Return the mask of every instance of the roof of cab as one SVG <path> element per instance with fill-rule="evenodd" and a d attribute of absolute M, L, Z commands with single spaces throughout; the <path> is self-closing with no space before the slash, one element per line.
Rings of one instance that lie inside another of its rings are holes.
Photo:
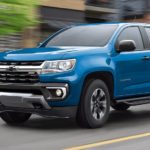
<path fill-rule="evenodd" d="M 101 22 L 103 23 L 98 23 L 84 24 L 78 24 L 74 26 L 84 26 L 97 25 L 107 24 L 114 25 L 124 26 L 125 25 L 135 25 L 142 26 L 146 26 L 150 25 L 150 24 L 146 23 L 130 22 L 106 22 L 108 23 L 104 22 L 105 23 Z"/>

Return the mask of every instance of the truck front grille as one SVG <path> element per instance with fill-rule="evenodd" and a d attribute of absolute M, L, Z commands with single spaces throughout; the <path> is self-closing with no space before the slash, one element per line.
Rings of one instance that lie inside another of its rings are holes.
<path fill-rule="evenodd" d="M 37 73 L 35 72 L 21 72 L 15 71 L 17 72 L 12 71 L 14 72 L 5 71 L 1 71 L 0 74 L 0 82 L 13 83 L 35 83 L 39 82 L 39 77 Z"/>

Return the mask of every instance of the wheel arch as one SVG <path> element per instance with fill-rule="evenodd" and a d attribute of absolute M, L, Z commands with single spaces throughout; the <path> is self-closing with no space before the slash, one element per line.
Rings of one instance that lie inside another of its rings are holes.
<path fill-rule="evenodd" d="M 115 103 L 114 96 L 114 77 L 112 73 L 108 71 L 98 71 L 90 73 L 87 75 L 86 76 L 84 80 L 83 87 L 82 89 L 84 89 L 87 83 L 92 80 L 99 79 L 103 81 L 107 86 L 110 94 L 111 104 L 112 105 L 116 104 Z"/>

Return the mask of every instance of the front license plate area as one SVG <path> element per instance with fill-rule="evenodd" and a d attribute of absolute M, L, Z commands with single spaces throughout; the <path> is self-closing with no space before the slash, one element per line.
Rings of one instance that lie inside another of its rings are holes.
<path fill-rule="evenodd" d="M 30 104 L 30 103 L 25 101 L 23 98 L 24 97 L 16 96 L 1 96 L 0 99 L 1 104 L 8 107 L 14 107 L 18 108 L 16 107 L 21 108 L 19 107 L 24 108 L 33 108 L 32 104 Z"/>

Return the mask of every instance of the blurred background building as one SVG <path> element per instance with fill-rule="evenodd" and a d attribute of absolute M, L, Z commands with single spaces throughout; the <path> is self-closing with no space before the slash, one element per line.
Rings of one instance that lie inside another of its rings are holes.
<path fill-rule="evenodd" d="M 133 22 L 143 22 L 150 23 L 150 0 L 62 0 L 39 0 L 38 4 L 36 4 L 36 9 L 31 13 L 31 10 L 28 15 L 30 15 L 35 12 L 37 23 L 31 26 L 27 25 L 20 31 L 16 33 L 8 33 L 0 36 L 0 49 L 8 49 L 6 48 L 12 49 L 22 47 L 32 47 L 36 45 L 36 43 L 42 40 L 47 37 L 54 32 L 60 29 L 69 25 L 86 23 L 105 22 L 118 22 L 122 21 Z M 3 7 L 0 2 L 0 11 Z M 6 2 L 11 0 L 0 0 Z M 0 16 L 0 27 L 2 21 Z M 18 0 L 13 0 L 16 1 L 21 2 Z"/>
<path fill-rule="evenodd" d="M 40 27 L 42 32 L 44 32 L 46 33 L 41 35 L 47 35 L 47 33 L 51 33 L 64 27 L 75 24 L 84 23 L 86 22 L 85 17 L 85 4 L 83 0 L 46 0 L 42 0 L 43 4 L 42 2 L 40 6 L 39 7 L 40 22 Z"/>

